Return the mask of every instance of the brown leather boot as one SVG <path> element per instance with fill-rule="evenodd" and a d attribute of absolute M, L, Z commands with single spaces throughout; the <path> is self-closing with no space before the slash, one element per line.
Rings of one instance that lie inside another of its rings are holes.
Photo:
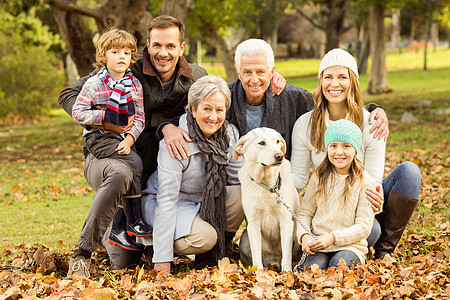
<path fill-rule="evenodd" d="M 383 212 L 375 216 L 380 224 L 382 232 L 380 237 L 374 246 L 375 254 L 375 259 L 382 259 L 387 254 L 391 254 L 397 245 L 407 224 L 411 217 L 418 203 L 418 199 L 411 198 L 396 192 L 391 191 L 389 195 L 388 200 L 384 203 Z"/>

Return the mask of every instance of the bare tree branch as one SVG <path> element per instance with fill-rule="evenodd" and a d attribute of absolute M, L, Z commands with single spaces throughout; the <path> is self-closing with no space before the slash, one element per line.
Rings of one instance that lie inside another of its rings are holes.
<path fill-rule="evenodd" d="M 100 9 L 93 9 L 85 7 L 80 6 L 76 4 L 64 1 L 58 0 L 44 0 L 44 3 L 60 9 L 63 10 L 70 11 L 74 12 L 97 19 L 101 18 L 101 16 Z"/>
<path fill-rule="evenodd" d="M 355 27 L 350 25 L 341 29 L 341 33 L 344 33 L 353 28 Z"/>
<path fill-rule="evenodd" d="M 322 26 L 317 23 L 310 17 L 302 11 L 300 9 L 296 9 L 297 12 L 304 18 L 309 21 L 312 25 L 320 30 L 325 31 L 326 31 L 326 28 L 323 26 Z"/>

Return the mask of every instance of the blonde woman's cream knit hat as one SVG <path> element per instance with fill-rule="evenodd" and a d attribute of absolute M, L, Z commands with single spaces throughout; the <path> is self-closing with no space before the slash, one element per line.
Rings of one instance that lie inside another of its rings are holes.
<path fill-rule="evenodd" d="M 322 71 L 330 67 L 337 66 L 343 66 L 349 68 L 359 79 L 358 69 L 356 61 L 353 56 L 346 51 L 342 49 L 336 48 L 337 49 L 330 50 L 323 58 L 320 64 L 318 75 L 318 78 L 320 78 Z"/>

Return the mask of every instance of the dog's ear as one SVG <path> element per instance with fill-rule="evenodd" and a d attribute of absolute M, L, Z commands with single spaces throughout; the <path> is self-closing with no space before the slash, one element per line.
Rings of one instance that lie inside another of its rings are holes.
<path fill-rule="evenodd" d="M 286 143 L 284 139 L 281 135 L 280 133 L 279 136 L 282 144 L 281 146 L 281 150 L 283 154 L 286 154 Z"/>
<path fill-rule="evenodd" d="M 244 135 L 243 137 L 241 137 L 235 145 L 233 151 L 233 158 L 236 162 L 238 160 L 239 156 L 243 155 L 243 148 L 246 140 Z"/>

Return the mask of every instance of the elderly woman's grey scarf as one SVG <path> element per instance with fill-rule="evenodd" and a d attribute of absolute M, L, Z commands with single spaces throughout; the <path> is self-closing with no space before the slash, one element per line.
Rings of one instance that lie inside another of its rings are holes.
<path fill-rule="evenodd" d="M 227 127 L 228 123 L 226 120 L 217 132 L 215 132 L 210 138 L 206 138 L 191 113 L 187 113 L 187 123 L 190 136 L 193 142 L 197 143 L 199 150 L 206 156 L 204 189 L 199 214 L 202 219 L 212 225 L 215 229 L 217 233 L 218 239 L 217 243 L 213 249 L 214 258 L 218 260 L 223 257 L 225 248 L 225 234 L 227 222 L 225 205 L 228 161 L 229 137 L 227 133 Z"/>

